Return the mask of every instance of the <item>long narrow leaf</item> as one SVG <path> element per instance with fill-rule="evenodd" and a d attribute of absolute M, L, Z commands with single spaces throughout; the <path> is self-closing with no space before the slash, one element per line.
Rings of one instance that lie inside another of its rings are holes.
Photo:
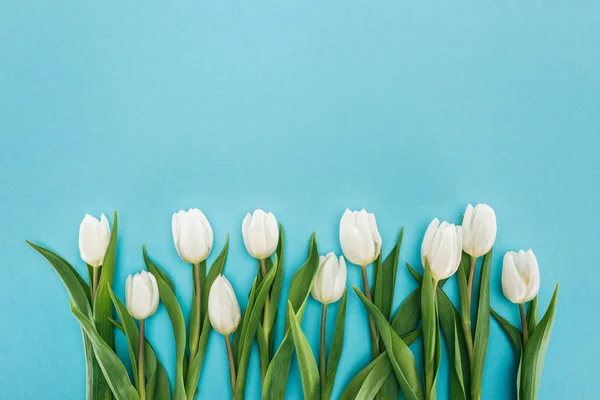
<path fill-rule="evenodd" d="M 490 250 L 484 257 L 480 278 L 479 295 L 479 301 L 477 311 L 476 327 L 473 348 L 473 361 L 471 365 L 471 396 L 472 400 L 479 400 L 481 397 L 484 366 L 489 337 L 490 321 L 490 279 L 491 265 L 493 250 Z"/>
<path fill-rule="evenodd" d="M 347 294 L 345 290 L 341 299 L 336 319 L 336 323 L 332 342 L 327 363 L 327 369 L 326 373 L 325 386 L 323 389 L 323 395 L 321 400 L 326 400 L 330 399 L 332 393 L 338 366 L 340 360 L 344 342 L 344 335 L 345 321 L 347 298 Z"/>
<path fill-rule="evenodd" d="M 538 313 L 538 296 L 536 296 L 530 303 L 527 313 L 527 318 L 528 336 L 532 336 L 538 323 L 539 316 Z"/>
<path fill-rule="evenodd" d="M 421 297 L 422 323 L 423 347 L 423 353 L 425 381 L 425 395 L 427 399 L 435 399 L 436 395 L 436 389 L 435 384 L 437 377 L 437 371 L 439 367 L 439 337 L 439 331 L 437 321 L 435 299 L 431 274 L 430 270 L 426 265 L 423 281 Z"/>
<path fill-rule="evenodd" d="M 201 372 L 210 333 L 212 329 L 209 320 L 207 311 L 204 310 L 208 303 L 208 295 L 214 281 L 223 271 L 228 252 L 229 240 L 228 234 L 225 244 L 221 252 L 217 258 L 213 263 L 205 280 L 202 291 L 202 300 L 203 316 L 204 320 L 202 324 L 202 328 L 197 347 L 196 354 L 192 354 L 190 360 L 188 368 L 185 374 L 185 387 L 188 400 L 194 400 Z"/>
<path fill-rule="evenodd" d="M 144 247 L 144 257 L 147 269 L 155 276 L 159 289 L 160 297 L 168 313 L 172 325 L 176 349 L 176 371 L 174 383 L 174 389 L 173 400 L 182 400 L 186 399 L 185 383 L 184 378 L 184 363 L 186 344 L 186 332 L 184 318 L 180 307 L 176 297 L 169 284 L 169 281 L 164 280 L 162 270 L 153 262 L 149 259 Z"/>
<path fill-rule="evenodd" d="M 95 355 L 102 370 L 105 378 L 112 392 L 118 400 L 135 400 L 139 398 L 136 390 L 129 380 L 126 369 L 117 356 L 99 334 L 93 324 L 77 307 L 73 301 L 71 301 L 71 310 L 93 345 Z"/>
<path fill-rule="evenodd" d="M 387 351 L 399 384 L 406 399 L 415 399 L 422 400 L 424 397 L 416 365 L 416 360 L 408 347 L 396 333 L 385 318 L 372 302 L 367 299 L 355 286 L 353 288 L 371 315 L 379 331 Z"/>
<path fill-rule="evenodd" d="M 372 399 L 382 386 L 389 375 L 395 378 L 392 366 L 386 351 L 385 351 L 369 364 L 355 376 L 345 389 L 341 396 L 340 400 L 365 399 Z M 403 336 L 402 339 L 409 347 L 420 335 L 420 331 L 418 330 Z M 381 376 L 387 373 L 387 375 Z"/>
<path fill-rule="evenodd" d="M 556 304 L 559 285 L 557 283 L 550 304 L 544 316 L 537 326 L 534 333 L 530 338 L 525 347 L 522 360 L 522 364 L 520 367 L 520 377 L 519 400 L 535 400 L 539 389 L 545 356 L 549 342 L 556 312 Z"/>
<path fill-rule="evenodd" d="M 263 384 L 263 389 L 262 398 L 272 400 L 284 399 L 293 350 L 293 339 L 289 327 L 289 323 L 286 318 L 283 340 L 270 363 Z M 312 286 L 319 263 L 319 255 L 316 240 L 316 235 L 314 233 L 311 237 L 308 257 L 306 262 L 302 265 L 294 275 L 292 279 L 288 296 L 288 300 L 299 322 L 301 322 L 306 302 Z"/>
<path fill-rule="evenodd" d="M 318 399 L 320 395 L 320 390 L 319 373 L 316 361 L 307 339 L 302 331 L 299 323 L 295 316 L 291 306 L 289 304 L 288 309 L 288 317 L 294 342 L 300 370 L 302 387 L 305 400 L 306 399 Z"/>
<path fill-rule="evenodd" d="M 506 335 L 513 350 L 515 357 L 516 361 L 519 362 L 521 358 L 522 352 L 522 345 L 521 334 L 518 328 L 517 328 L 495 311 L 492 309 L 490 309 L 491 314 L 495 319 L 498 323 Z"/>
<path fill-rule="evenodd" d="M 236 400 L 243 400 L 245 395 L 246 381 L 248 370 L 250 354 L 252 348 L 253 340 L 256 336 L 260 317 L 277 270 L 277 259 L 270 272 L 266 275 L 264 280 L 258 285 L 257 290 L 256 300 L 253 305 L 252 309 L 246 309 L 245 313 L 251 313 L 249 318 L 244 325 L 243 329 L 240 333 L 243 337 L 243 346 L 238 349 L 238 362 L 235 396 Z"/>

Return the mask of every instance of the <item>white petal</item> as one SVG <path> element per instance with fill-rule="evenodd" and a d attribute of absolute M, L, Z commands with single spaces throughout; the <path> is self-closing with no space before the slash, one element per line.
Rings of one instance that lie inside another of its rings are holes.
<path fill-rule="evenodd" d="M 502 272 L 502 287 L 505 297 L 512 302 L 516 304 L 519 304 L 523 303 L 526 290 L 526 285 L 516 268 L 514 260 L 517 254 L 513 252 L 507 252 L 504 257 Z"/>
<path fill-rule="evenodd" d="M 425 265 L 425 257 L 429 251 L 438 226 L 440 221 L 435 217 L 428 226 L 424 236 L 421 248 L 421 256 L 422 264 Z"/>

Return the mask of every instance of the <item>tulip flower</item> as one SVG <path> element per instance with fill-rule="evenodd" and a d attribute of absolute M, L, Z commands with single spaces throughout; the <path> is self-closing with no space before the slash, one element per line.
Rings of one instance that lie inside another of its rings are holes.
<path fill-rule="evenodd" d="M 382 240 L 379 234 L 375 217 L 373 213 L 369 213 L 365 210 L 357 211 L 351 211 L 347 208 L 341 219 L 339 234 L 341 247 L 345 257 L 351 262 L 361 267 L 363 287 L 364 293 L 368 300 L 372 300 L 366 269 L 367 265 L 375 261 L 381 252 Z M 368 315 L 372 346 L 372 353 L 374 357 L 378 355 L 378 333 L 371 315 Z"/>
<path fill-rule="evenodd" d="M 504 295 L 513 303 L 518 304 L 520 311 L 522 327 L 523 345 L 527 344 L 528 338 L 528 333 L 524 303 L 533 300 L 538 294 L 540 283 L 540 278 L 537 260 L 531 249 L 526 252 L 521 249 L 518 253 L 510 251 L 506 253 L 503 260 L 502 277 L 502 287 Z"/>
<path fill-rule="evenodd" d="M 312 288 L 311 293 L 314 299 L 320 302 L 325 306 L 338 301 L 342 296 L 344 292 L 346 283 L 346 265 L 343 255 L 338 259 L 334 253 L 330 252 L 325 256 L 320 256 L 320 260 L 318 270 Z"/>
<path fill-rule="evenodd" d="M 495 212 L 491 207 L 485 204 L 479 204 L 474 207 L 469 203 L 464 214 L 462 226 L 463 228 L 463 241 L 462 248 L 466 253 L 475 258 L 482 256 L 488 253 L 493 246 L 496 238 L 497 228 Z"/>
<path fill-rule="evenodd" d="M 279 236 L 279 231 L 277 221 L 273 213 L 265 213 L 262 209 L 257 209 L 252 214 L 247 213 L 242 223 L 242 235 L 245 246 L 249 254 L 253 257 L 259 260 L 264 260 L 272 255 L 277 248 Z"/>
<path fill-rule="evenodd" d="M 427 260 L 434 282 L 448 278 L 456 272 L 460 264 L 462 252 L 462 241 L 463 235 L 462 228 L 449 223 L 445 221 L 440 223 L 438 219 L 434 218 L 427 228 L 422 244 L 421 251 L 421 257 L 424 267 Z"/>
<path fill-rule="evenodd" d="M 95 299 L 99 276 L 99 267 L 103 264 L 105 255 L 109 244 L 111 235 L 108 221 L 105 215 L 101 214 L 100 221 L 87 213 L 80 225 L 79 236 L 79 245 L 80 255 L 84 262 L 93 267 L 92 290 L 92 297 Z"/>
<path fill-rule="evenodd" d="M 213 232 L 210 224 L 201 210 L 194 208 L 187 211 L 182 210 L 173 214 L 172 221 L 172 231 L 174 243 L 178 253 L 182 260 L 191 264 L 197 264 L 205 260 L 210 253 L 213 246 Z"/>
<path fill-rule="evenodd" d="M 322 304 L 321 324 L 320 337 L 320 370 L 319 368 L 322 389 L 324 389 L 326 373 L 326 319 L 328 304 L 336 302 L 342 297 L 345 291 L 347 270 L 343 255 L 338 258 L 335 253 L 331 252 L 324 256 L 320 256 L 319 265 L 311 291 L 311 296 Z"/>
<path fill-rule="evenodd" d="M 502 279 L 502 286 L 504 295 L 512 302 L 516 304 L 521 304 L 533 300 L 538 292 L 540 284 L 540 278 L 537 260 L 531 249 L 526 252 L 521 249 L 518 253 L 510 251 L 506 253 L 503 260 Z"/>
<path fill-rule="evenodd" d="M 365 210 L 357 211 L 351 211 L 347 208 L 340 221 L 340 243 L 345 257 L 352 263 L 363 267 L 375 261 L 381 252 L 382 240 L 379 234 L 375 217 L 373 213 L 369 213 Z"/>
<path fill-rule="evenodd" d="M 235 392 L 236 372 L 230 338 L 231 333 L 235 332 L 241 320 L 241 310 L 234 291 L 230 283 L 223 275 L 219 275 L 213 283 L 210 289 L 208 303 L 208 309 L 209 319 L 213 328 L 224 336 L 229 362 L 232 397 Z"/>
<path fill-rule="evenodd" d="M 486 254 L 490 251 L 494 244 L 496 237 L 497 228 L 495 212 L 491 207 L 485 204 L 479 204 L 474 207 L 469 203 L 464 214 L 462 226 L 463 230 L 463 251 L 471 256 L 471 265 L 467 288 L 468 294 L 469 310 L 471 307 L 471 302 L 477 258 Z"/>
<path fill-rule="evenodd" d="M 145 400 L 145 376 L 144 371 L 145 359 L 144 348 L 145 326 L 145 320 L 156 312 L 159 302 L 159 293 L 157 281 L 151 272 L 143 271 L 127 278 L 126 285 L 126 307 L 130 315 L 134 318 L 139 320 L 140 328 L 139 326 L 138 369 L 138 388 L 140 400 Z"/>
<path fill-rule="evenodd" d="M 193 265 L 192 270 L 194 286 L 194 295 L 192 300 L 195 304 L 195 308 L 191 309 L 195 312 L 196 321 L 201 321 L 201 296 L 202 283 L 205 278 L 203 264 L 213 248 L 213 232 L 209 222 L 202 211 L 196 208 L 192 208 L 187 211 L 181 210 L 173 214 L 172 221 L 172 231 L 174 243 L 177 251 L 182 260 Z M 190 333 L 190 338 L 189 342 L 191 355 L 196 353 L 200 335 L 200 325 L 199 323 L 194 326 L 194 331 Z"/>

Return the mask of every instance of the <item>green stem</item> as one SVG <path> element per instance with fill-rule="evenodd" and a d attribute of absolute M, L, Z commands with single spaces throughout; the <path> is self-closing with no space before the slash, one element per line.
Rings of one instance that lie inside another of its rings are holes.
<path fill-rule="evenodd" d="M 201 282 L 200 263 L 194 263 L 193 266 L 194 282 L 195 286 L 194 291 L 195 295 L 196 315 L 197 323 L 194 328 L 194 332 L 190 332 L 190 362 L 193 358 L 192 356 L 196 354 L 198 348 L 198 344 L 200 335 L 201 322 L 201 302 L 202 298 L 201 289 Z"/>
<path fill-rule="evenodd" d="M 524 307 L 524 303 L 520 303 L 519 305 L 521 319 L 522 329 L 523 349 L 524 348 L 528 341 L 528 330 L 526 316 Z"/>
<path fill-rule="evenodd" d="M 138 357 L 138 391 L 140 400 L 145 400 L 146 396 L 145 389 L 145 379 L 144 375 L 145 357 L 144 353 L 145 333 L 145 320 L 140 320 L 139 336 Z"/>
<path fill-rule="evenodd" d="M 372 349 L 372 356 L 374 360 L 379 354 L 378 343 L 378 333 L 373 319 L 369 313 L 368 317 L 371 337 Z M 361 266 L 363 288 L 365 296 L 370 301 L 372 301 L 372 298 L 369 286 L 367 273 L 366 270 L 366 266 Z"/>
<path fill-rule="evenodd" d="M 328 304 L 323 303 L 322 308 L 321 320 L 320 341 L 320 371 L 321 393 L 321 398 L 324 399 L 325 386 L 326 372 L 326 320 L 327 310 Z"/>
<path fill-rule="evenodd" d="M 93 271 L 92 290 L 92 300 L 94 303 L 95 299 L 98 285 L 99 277 L 99 271 L 101 267 L 100 266 L 98 267 L 93 267 Z"/>
<path fill-rule="evenodd" d="M 463 309 L 462 317 L 463 321 L 463 329 L 465 337 L 465 341 L 470 362 L 474 361 L 473 360 L 473 343 L 471 317 L 472 296 L 477 257 L 471 257 L 471 265 L 469 273 L 469 277 L 467 289 L 468 301 L 466 309 Z"/>
<path fill-rule="evenodd" d="M 270 328 L 269 324 L 270 315 L 269 310 L 269 295 L 267 294 L 266 300 L 264 305 L 263 314 L 263 329 L 266 343 L 269 347 L 269 338 L 271 326 Z M 265 259 L 259 260 L 261 276 L 263 280 L 265 279 L 267 272 L 266 270 Z M 269 357 L 270 355 L 270 349 L 269 351 Z"/>
<path fill-rule="evenodd" d="M 236 373 L 235 366 L 231 344 L 230 339 L 230 335 L 225 335 L 224 337 L 227 351 L 229 367 L 230 372 L 230 376 L 231 392 L 232 400 L 235 400 L 236 380 Z"/>

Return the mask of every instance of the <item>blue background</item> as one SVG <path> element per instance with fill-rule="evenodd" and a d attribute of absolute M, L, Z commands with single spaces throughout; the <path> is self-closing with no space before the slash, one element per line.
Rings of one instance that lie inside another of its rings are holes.
<path fill-rule="evenodd" d="M 556 282 L 561 282 L 556 321 L 546 360 L 539 399 L 594 398 L 600 390 L 597 251 L 600 195 L 600 4 L 596 2 L 477 2 L 313 1 L 297 2 L 219 2 L 132 5 L 123 3 L 0 1 L 0 247 L 2 275 L 0 282 L 0 399 L 81 399 L 84 395 L 84 363 L 81 336 L 60 280 L 42 258 L 24 244 L 25 238 L 52 248 L 84 271 L 77 249 L 78 226 L 85 213 L 120 212 L 119 261 L 115 287 L 122 299 L 126 275 L 142 269 L 141 244 L 174 278 L 186 315 L 191 294 L 190 268 L 178 258 L 171 239 L 171 214 L 181 208 L 199 207 L 207 214 L 216 235 L 214 258 L 230 232 L 231 250 L 225 270 L 243 305 L 257 266 L 244 250 L 240 229 L 244 213 L 258 207 L 273 211 L 286 227 L 287 242 L 286 284 L 306 256 L 309 235 L 316 229 L 321 252 L 339 251 L 338 222 L 345 208 L 366 208 L 376 214 L 387 255 L 402 225 L 406 230 L 401 259 L 418 265 L 420 240 L 432 217 L 458 222 L 466 203 L 487 202 L 497 210 L 498 232 L 492 271 L 492 306 L 516 324 L 519 310 L 501 296 L 501 257 L 506 250 L 534 248 L 541 270 L 540 306 L 545 310 Z M 517 369 L 509 344 L 496 323 L 492 322 L 483 390 L 485 399 L 511 399 Z M 334 392 L 335 397 L 369 358 L 366 315 L 355 294 L 349 294 L 345 347 Z M 226 360 L 222 338 L 213 333 L 200 383 L 200 396 L 229 396 Z M 167 315 L 163 307 L 149 322 L 149 335 L 173 378 L 174 346 Z M 319 305 L 311 298 L 303 325 L 315 350 L 318 340 Z M 401 264 L 394 303 L 398 305 L 415 286 Z M 247 398 L 259 399 L 258 359 L 253 355 Z M 288 388 L 288 398 L 301 398 L 299 374 L 294 360 Z M 439 387 L 445 398 L 448 370 L 444 355 Z M 347 285 L 360 284 L 359 268 L 350 266 Z M 456 299 L 454 279 L 447 290 Z M 123 339 L 118 348 L 126 359 Z M 412 347 L 418 357 L 420 342 Z"/>

